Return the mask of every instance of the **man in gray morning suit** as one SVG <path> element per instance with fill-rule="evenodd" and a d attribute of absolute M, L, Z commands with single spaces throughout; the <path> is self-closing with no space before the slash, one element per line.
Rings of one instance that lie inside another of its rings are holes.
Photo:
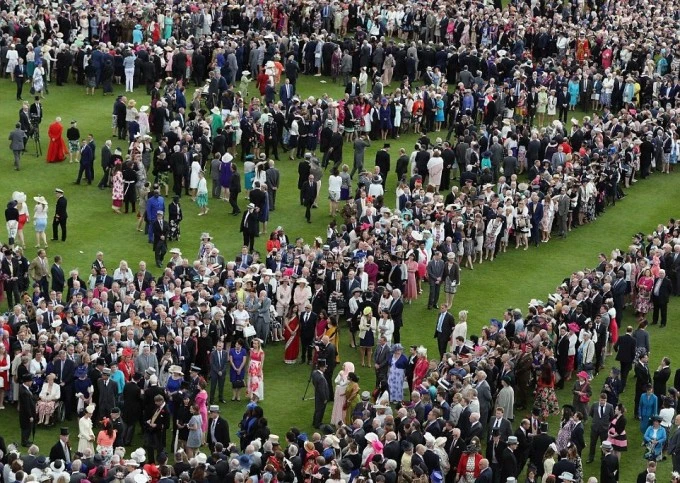
<path fill-rule="evenodd" d="M 374 364 L 376 376 L 376 387 L 379 387 L 381 382 L 387 382 L 387 376 L 389 367 L 390 349 L 388 342 L 385 336 L 380 336 L 379 339 L 378 344 L 375 349 L 374 356 Z"/>
<path fill-rule="evenodd" d="M 591 420 L 590 442 L 588 462 L 592 462 L 594 460 L 598 437 L 602 443 L 608 438 L 608 431 L 610 422 L 614 417 L 614 409 L 612 405 L 607 402 L 607 397 L 606 393 L 602 393 L 598 402 L 592 404 L 589 413 Z"/>
<path fill-rule="evenodd" d="M 266 344 L 268 335 L 270 330 L 270 313 L 271 299 L 268 298 L 266 289 L 259 292 L 259 301 L 257 312 L 257 320 L 255 324 L 255 328 L 257 333 L 257 337 L 263 341 L 263 345 Z"/>
<path fill-rule="evenodd" d="M 109 417 L 111 409 L 112 409 L 116 406 L 117 392 L 117 384 L 110 380 L 111 369 L 105 367 L 102 372 L 102 377 L 97 382 L 99 395 L 97 408 L 101 417 Z"/>
<path fill-rule="evenodd" d="M 427 275 L 430 288 L 428 303 L 428 310 L 433 307 L 437 308 L 441 285 L 444 273 L 445 264 L 440 251 L 435 251 L 431 260 L 427 265 Z"/>
<path fill-rule="evenodd" d="M 219 392 L 219 401 L 223 403 L 227 401 L 224 400 L 223 393 L 227 370 L 228 354 L 224 349 L 224 345 L 222 341 L 218 341 L 215 348 L 210 355 L 210 404 L 212 405 L 215 395 L 216 386 Z"/>
<path fill-rule="evenodd" d="M 10 132 L 9 136 L 10 146 L 14 156 L 14 164 L 15 170 L 19 171 L 20 165 L 20 160 L 23 149 L 24 150 L 27 137 L 26 133 L 21 128 L 21 123 L 16 123 L 14 130 Z"/>
<path fill-rule="evenodd" d="M 676 415 L 674 419 L 674 423 L 676 427 L 675 431 L 672 435 L 669 440 L 667 451 L 672 457 L 673 471 L 680 471 L 680 415 Z"/>

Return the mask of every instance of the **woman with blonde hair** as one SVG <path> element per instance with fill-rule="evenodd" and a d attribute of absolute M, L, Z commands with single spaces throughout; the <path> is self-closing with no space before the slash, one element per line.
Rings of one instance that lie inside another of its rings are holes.
<path fill-rule="evenodd" d="M 93 432 L 93 424 L 91 419 L 95 409 L 95 404 L 93 403 L 86 407 L 84 413 L 80 418 L 78 424 L 79 431 L 78 436 L 78 452 L 83 453 L 87 450 L 94 454 L 94 446 L 95 436 Z"/>
<path fill-rule="evenodd" d="M 368 365 L 370 365 L 372 360 L 372 350 L 375 344 L 375 334 L 377 327 L 377 323 L 376 319 L 373 315 L 372 308 L 368 306 L 363 309 L 363 311 L 359 323 L 359 343 L 362 368 L 367 365 L 366 361 L 368 361 Z"/>
<path fill-rule="evenodd" d="M 38 415 L 37 422 L 38 425 L 50 423 L 53 414 L 55 410 L 56 402 L 60 399 L 61 395 L 60 386 L 54 382 L 57 374 L 49 373 L 39 395 L 39 400 L 36 405 L 37 417 Z"/>
<path fill-rule="evenodd" d="M 25 225 L 30 219 L 29 212 L 26 202 L 26 197 L 25 193 L 16 191 L 12 195 L 12 199 L 17 202 L 16 207 L 19 213 L 18 224 L 17 231 L 15 239 L 15 244 L 25 248 L 25 242 L 23 233 L 23 229 Z"/>

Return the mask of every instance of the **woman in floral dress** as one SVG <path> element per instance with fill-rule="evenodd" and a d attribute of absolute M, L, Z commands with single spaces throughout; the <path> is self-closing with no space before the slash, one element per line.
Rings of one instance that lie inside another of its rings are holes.
<path fill-rule="evenodd" d="M 121 209 L 123 203 L 124 195 L 124 183 L 122 171 L 122 166 L 119 161 L 115 163 L 114 170 L 114 174 L 112 180 L 112 208 L 115 214 L 121 214 L 120 208 Z"/>
<path fill-rule="evenodd" d="M 252 348 L 250 352 L 250 359 L 248 371 L 248 380 L 247 387 L 249 396 L 255 394 L 260 401 L 263 400 L 264 394 L 263 365 L 265 354 L 261 347 L 261 343 L 260 339 L 256 338 L 252 342 Z"/>
<path fill-rule="evenodd" d="M 651 303 L 651 292 L 653 288 L 654 281 L 651 275 L 651 270 L 647 268 L 643 270 L 643 271 L 636 284 L 637 290 L 637 296 L 635 300 L 635 309 L 638 314 L 645 316 L 650 310 L 652 306 Z"/>
<path fill-rule="evenodd" d="M 388 382 L 390 401 L 392 403 L 401 403 L 403 400 L 403 385 L 405 378 L 405 371 L 408 365 L 408 359 L 403 353 L 403 346 L 397 343 L 392 346 L 393 353 L 391 359 L 389 360 L 388 377 Z"/>
<path fill-rule="evenodd" d="M 413 300 L 417 299 L 418 292 L 417 287 L 417 283 L 416 276 L 418 272 L 418 262 L 415 261 L 415 253 L 411 251 L 408 255 L 408 259 L 406 263 L 407 271 L 407 275 L 406 288 L 404 297 L 410 305 Z"/>
<path fill-rule="evenodd" d="M 534 407 L 539 408 L 540 410 L 541 417 L 545 419 L 549 417 L 550 414 L 557 414 L 559 411 L 559 403 L 555 391 L 555 377 L 551 365 L 545 362 L 541 368 L 541 372 L 537 382 L 537 386 L 535 394 L 535 398 Z"/>

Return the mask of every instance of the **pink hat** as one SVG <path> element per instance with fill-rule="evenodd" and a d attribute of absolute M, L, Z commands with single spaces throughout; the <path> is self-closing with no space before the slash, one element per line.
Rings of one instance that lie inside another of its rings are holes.
<path fill-rule="evenodd" d="M 383 444 L 379 441 L 377 440 L 370 443 L 374 451 L 378 453 L 381 453 L 383 449 Z"/>
<path fill-rule="evenodd" d="M 580 371 L 577 375 L 578 378 L 589 379 L 589 375 L 584 371 Z"/>

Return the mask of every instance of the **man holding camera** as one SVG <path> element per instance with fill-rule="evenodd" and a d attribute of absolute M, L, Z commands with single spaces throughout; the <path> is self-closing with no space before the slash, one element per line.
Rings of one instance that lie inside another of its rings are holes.
<path fill-rule="evenodd" d="M 324 373 L 329 388 L 332 387 L 332 380 L 335 367 L 336 367 L 337 349 L 330 341 L 329 336 L 324 335 L 319 342 L 315 343 L 315 347 L 318 352 L 318 360 L 326 360 L 326 369 Z M 333 395 L 332 392 L 329 396 L 329 400 L 333 402 Z"/>

